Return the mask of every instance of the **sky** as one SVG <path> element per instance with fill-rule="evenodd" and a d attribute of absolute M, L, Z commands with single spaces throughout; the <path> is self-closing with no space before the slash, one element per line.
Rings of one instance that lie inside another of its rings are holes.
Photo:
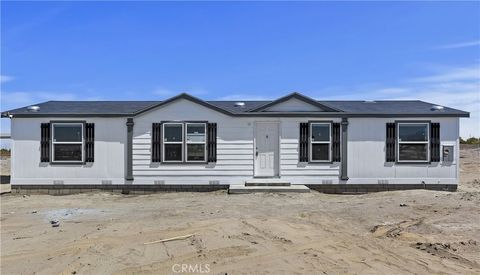
<path fill-rule="evenodd" d="M 418 99 L 471 112 L 471 119 L 461 119 L 461 137 L 480 136 L 480 2 L 181 2 L 9 2 L 1 1 L 1 71 L 1 111 L 50 100 L 163 100 L 184 91 L 207 100 L 274 99 L 295 91 L 320 100 L 345 99 Z M 2 119 L 0 131 L 5 134 L 10 131 L 9 119 Z"/>

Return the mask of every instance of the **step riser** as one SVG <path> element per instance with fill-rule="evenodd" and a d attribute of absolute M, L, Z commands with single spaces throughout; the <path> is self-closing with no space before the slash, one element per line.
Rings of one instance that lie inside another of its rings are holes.
<path fill-rule="evenodd" d="M 306 193 L 310 192 L 310 190 L 307 186 L 303 185 L 276 186 L 240 186 L 242 185 L 237 186 L 233 186 L 231 185 L 228 192 L 230 194 L 244 194 L 261 192 L 264 193 Z"/>
<path fill-rule="evenodd" d="M 307 193 L 311 191 L 309 190 L 281 190 L 263 189 L 247 190 L 243 189 L 241 190 L 233 189 L 229 189 L 228 193 L 231 194 L 242 194 L 259 193 Z"/>
<path fill-rule="evenodd" d="M 259 182 L 245 182 L 245 186 L 288 186 L 292 185 L 288 182 L 283 182 L 285 183 L 280 182 L 276 183 L 272 183 L 264 182 L 265 183 Z"/>

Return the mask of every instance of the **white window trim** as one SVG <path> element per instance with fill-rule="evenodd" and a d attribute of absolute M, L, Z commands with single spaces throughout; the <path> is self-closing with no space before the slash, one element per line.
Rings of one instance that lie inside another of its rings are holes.
<path fill-rule="evenodd" d="M 53 124 L 52 122 L 51 132 L 52 142 L 51 140 L 52 146 L 51 151 L 52 163 L 83 163 L 84 161 L 84 148 L 85 144 L 84 129 L 84 123 L 78 122 L 54 122 Z M 75 126 L 80 125 L 82 130 L 81 134 L 82 140 L 81 142 L 59 142 L 55 141 L 55 125 L 68 125 Z M 55 160 L 55 145 L 58 144 L 80 144 L 82 145 L 81 150 L 81 160 Z"/>
<path fill-rule="evenodd" d="M 207 158 L 207 123 L 201 122 L 189 122 L 185 123 L 186 127 L 185 134 L 185 162 L 192 163 L 202 163 L 206 162 Z M 204 128 L 204 133 L 205 137 L 204 142 L 192 141 L 188 141 L 187 137 L 188 133 L 188 125 L 192 125 L 190 124 L 198 125 L 203 124 Z M 203 144 L 204 146 L 204 160 L 196 161 L 188 160 L 188 144 Z"/>
<path fill-rule="evenodd" d="M 310 127 L 309 132 L 309 162 L 327 163 L 332 162 L 332 151 L 331 153 L 332 147 L 332 123 L 328 122 L 311 122 L 309 126 Z M 312 140 L 312 136 L 313 130 L 312 132 L 313 125 L 328 125 L 329 127 L 329 141 L 314 141 Z M 313 144 L 329 144 L 328 155 L 328 160 L 313 160 L 313 156 L 312 152 L 313 148 Z"/>
<path fill-rule="evenodd" d="M 397 134 L 397 162 L 402 163 L 426 163 L 430 162 L 430 123 L 426 122 L 398 122 L 397 125 Z M 400 144 L 426 144 L 427 146 L 427 156 L 426 160 L 400 160 Z M 400 125 L 425 125 L 427 129 L 427 141 L 400 141 Z"/>
<path fill-rule="evenodd" d="M 162 124 L 162 161 L 166 163 L 180 163 L 184 161 L 184 153 L 183 155 L 184 149 L 184 123 L 180 122 L 168 122 Z M 165 141 L 165 125 L 181 125 L 182 129 L 182 141 Z M 181 146 L 182 153 L 181 154 L 182 159 L 180 161 L 178 160 L 165 160 L 165 144 L 180 144 Z"/>

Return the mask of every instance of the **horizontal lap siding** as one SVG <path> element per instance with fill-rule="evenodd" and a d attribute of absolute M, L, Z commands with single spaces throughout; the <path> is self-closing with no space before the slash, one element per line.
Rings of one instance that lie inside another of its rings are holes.
<path fill-rule="evenodd" d="M 235 143 L 229 142 L 225 143 L 218 139 L 217 148 L 217 162 L 214 164 L 208 164 L 202 163 L 197 164 L 185 163 L 187 164 L 156 163 L 152 164 L 149 158 L 150 154 L 151 145 L 142 143 L 142 141 L 138 142 L 134 138 L 133 155 L 133 176 L 149 177 L 156 176 L 160 177 L 166 176 L 252 176 L 253 166 L 253 140 L 248 143 L 243 142 Z"/>
<path fill-rule="evenodd" d="M 247 120 L 227 117 L 219 113 L 205 108 L 196 104 L 181 101 L 169 107 L 161 108 L 143 116 L 136 120 L 134 128 L 133 151 L 133 175 L 135 179 L 152 180 L 156 178 L 161 179 L 165 179 L 167 183 L 171 181 L 194 180 L 199 176 L 198 180 L 214 179 L 218 178 L 227 179 L 233 177 L 243 177 L 248 178 L 253 176 L 253 125 Z M 151 147 L 151 124 L 169 120 L 190 121 L 200 120 L 217 123 L 217 162 L 208 164 L 204 163 L 184 163 L 180 164 L 166 163 L 153 163 L 150 161 Z"/>
<path fill-rule="evenodd" d="M 292 122 L 288 121 L 282 123 L 282 136 L 280 144 L 280 169 L 282 177 L 306 178 L 310 177 L 313 179 L 320 177 L 325 178 L 339 177 L 340 170 L 338 164 L 324 163 L 299 163 L 299 126 L 301 122 L 308 122 L 308 119 L 299 119 L 298 121 Z"/>
<path fill-rule="evenodd" d="M 253 177 L 254 161 L 253 127 L 257 119 L 251 118 L 232 118 L 189 102 L 182 101 L 154 111 L 135 119 L 133 147 L 133 175 L 135 179 L 142 179 L 149 180 L 154 178 L 165 179 L 167 183 L 171 180 L 183 180 L 199 178 L 199 180 L 212 179 L 249 178 Z M 169 120 L 202 120 L 217 123 L 217 162 L 213 164 L 175 164 L 151 163 L 150 159 L 151 141 L 151 123 Z M 329 164 L 312 164 L 300 165 L 298 161 L 298 129 L 300 122 L 306 122 L 312 119 L 294 118 L 283 118 L 279 120 L 281 126 L 280 159 L 280 176 L 285 177 L 315 179 L 319 177 L 330 178 L 339 176 L 339 169 L 337 165 Z"/>

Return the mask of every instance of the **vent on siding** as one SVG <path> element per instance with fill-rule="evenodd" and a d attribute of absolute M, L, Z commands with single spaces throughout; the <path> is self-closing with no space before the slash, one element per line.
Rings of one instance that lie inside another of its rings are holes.
<path fill-rule="evenodd" d="M 55 185 L 63 185 L 64 183 L 64 181 L 62 180 L 54 180 L 53 183 Z"/>
<path fill-rule="evenodd" d="M 112 184 L 112 180 L 103 180 L 101 181 L 102 185 L 111 185 Z"/>
<path fill-rule="evenodd" d="M 327 180 L 322 180 L 322 184 L 333 184 L 333 180 L 329 180 L 331 179 Z"/>
<path fill-rule="evenodd" d="M 384 179 L 380 179 L 379 181 L 378 179 L 378 184 L 388 184 L 389 182 L 389 181 Z"/>
<path fill-rule="evenodd" d="M 165 181 L 163 180 L 154 180 L 154 184 L 157 185 L 164 185 L 165 183 Z"/>
<path fill-rule="evenodd" d="M 211 185 L 216 185 L 220 184 L 220 181 L 218 180 L 210 180 L 209 183 Z"/>

